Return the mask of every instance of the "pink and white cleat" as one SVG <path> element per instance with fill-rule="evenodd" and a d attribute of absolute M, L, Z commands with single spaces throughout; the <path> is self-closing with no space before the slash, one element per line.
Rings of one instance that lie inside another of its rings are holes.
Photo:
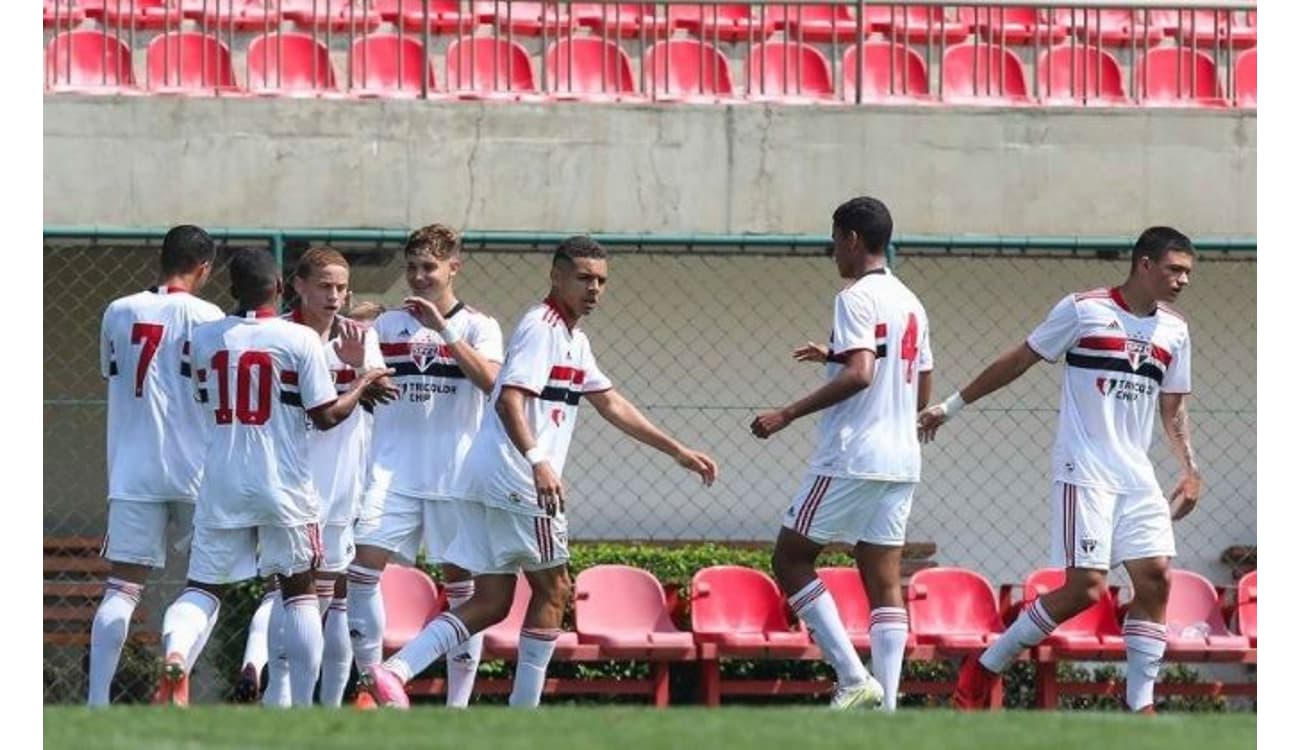
<path fill-rule="evenodd" d="M 381 707 L 389 707 L 401 709 L 409 709 L 409 699 L 406 693 L 403 681 L 394 673 L 378 664 L 370 667 L 362 674 L 359 683 L 360 688 L 370 694 Z"/>

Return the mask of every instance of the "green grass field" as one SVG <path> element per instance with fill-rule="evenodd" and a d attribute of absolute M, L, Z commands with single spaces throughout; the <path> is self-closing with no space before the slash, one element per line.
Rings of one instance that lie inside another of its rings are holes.
<path fill-rule="evenodd" d="M 1018 749 L 1221 750 L 1256 747 L 1255 714 L 1168 714 L 1150 718 L 1095 712 L 957 714 L 939 710 L 907 711 L 891 716 L 869 713 L 833 714 L 824 709 L 796 708 L 651 709 L 616 707 L 555 707 L 529 713 L 488 706 L 460 713 L 420 706 L 408 713 L 315 710 L 308 712 L 269 711 L 252 707 L 204 707 L 187 710 L 126 707 L 96 713 L 80 707 L 52 707 L 44 709 L 44 747 L 149 750 L 168 748 L 310 748 L 314 750 L 341 748 L 445 748 L 449 750 L 585 750 L 589 748 L 719 750 L 723 748 L 770 748 L 782 750 L 841 748 L 897 748 L 908 750 Z"/>

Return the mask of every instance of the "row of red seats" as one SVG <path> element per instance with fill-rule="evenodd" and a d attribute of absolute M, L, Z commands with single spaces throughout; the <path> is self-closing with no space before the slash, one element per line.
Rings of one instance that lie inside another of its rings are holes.
<path fill-rule="evenodd" d="M 703 668 L 704 702 L 717 706 L 722 695 L 825 691 L 828 686 L 821 682 L 721 681 L 720 658 L 820 659 L 820 652 L 801 623 L 792 628 L 793 617 L 775 583 L 761 571 L 731 565 L 706 568 L 695 573 L 689 594 L 690 631 L 680 630 L 674 620 L 674 609 L 661 584 L 647 571 L 620 565 L 601 565 L 580 572 L 574 584 L 574 631 L 561 635 L 554 658 L 562 661 L 645 660 L 655 665 L 650 679 L 616 689 L 652 695 L 657 705 L 666 705 L 669 662 L 699 661 Z M 941 567 L 917 571 L 906 590 L 910 625 L 907 658 L 925 660 L 979 653 L 998 636 L 1026 603 L 1062 583 L 1065 573 L 1057 568 L 1034 571 L 1024 583 L 1022 600 L 1012 601 L 1009 586 L 999 595 L 986 579 L 971 570 Z M 1166 661 L 1255 663 L 1257 644 L 1257 586 L 1254 572 L 1240 580 L 1231 609 L 1239 632 L 1230 631 L 1224 616 L 1225 596 L 1203 577 L 1190 571 L 1174 570 L 1167 616 L 1169 635 Z M 1042 707 L 1052 707 L 1060 691 L 1081 692 L 1089 687 L 1058 684 L 1054 665 L 1060 660 L 1123 660 L 1125 655 L 1121 626 L 1124 610 L 1110 594 L 1088 610 L 1063 624 L 1028 657 L 1049 669 L 1040 669 L 1039 699 Z M 410 640 L 446 606 L 434 582 L 417 569 L 389 565 L 381 579 L 387 622 L 383 648 L 390 654 Z M 824 567 L 817 572 L 831 594 L 856 649 L 870 650 L 870 605 L 856 569 Z M 525 578 L 518 578 L 514 602 L 506 619 L 484 632 L 484 658 L 514 659 L 530 593 Z M 604 692 L 610 685 L 552 681 L 551 690 Z M 954 685 L 946 682 L 924 684 L 908 682 L 901 692 L 949 693 Z M 412 682 L 413 693 L 436 693 L 442 689 L 441 682 Z M 1218 693 L 1251 693 L 1254 685 L 1217 685 Z M 479 686 L 488 693 L 508 689 L 508 685 L 489 681 Z M 1116 686 L 1091 684 L 1092 691 L 1116 690 Z"/>
<path fill-rule="evenodd" d="M 475 0 L 466 11 L 459 0 L 429 0 L 427 15 L 420 0 L 331 0 L 328 6 L 324 0 L 134 0 L 134 11 L 129 0 L 45 0 L 47 26 L 56 16 L 103 18 L 106 22 L 141 28 L 175 27 L 183 18 L 235 29 L 261 29 L 287 20 L 306 27 L 373 32 L 383 22 L 400 24 L 409 30 L 465 33 L 476 23 L 494 23 L 518 35 L 558 34 L 583 26 L 626 37 L 678 28 L 709 38 L 759 41 L 780 30 L 792 38 L 810 42 L 855 41 L 859 32 L 855 5 L 772 6 L 675 4 L 657 14 L 653 3 L 554 3 Z M 1256 18 L 1253 10 L 1240 19 L 1231 11 L 1197 10 L 1193 11 L 1101 9 L 1057 9 L 1054 15 L 1029 7 L 985 8 L 962 6 L 955 9 L 871 5 L 865 8 L 863 32 L 885 34 L 914 43 L 936 41 L 955 45 L 977 32 L 983 39 L 1014 46 L 1031 43 L 1056 44 L 1072 33 L 1090 43 L 1111 46 L 1140 42 L 1153 44 L 1166 37 L 1179 39 L 1181 44 L 1205 46 L 1224 43 L 1240 49 L 1256 45 Z"/>
<path fill-rule="evenodd" d="M 357 39 L 351 49 L 353 94 L 380 96 L 418 96 L 427 65 L 429 91 L 468 91 L 517 95 L 539 92 L 531 58 L 520 44 L 497 37 L 465 37 L 453 41 L 447 52 L 447 87 L 417 38 L 378 33 Z M 615 43 L 592 36 L 558 39 L 545 51 L 546 89 L 582 98 L 635 97 L 639 89 L 628 54 Z M 193 32 L 173 32 L 155 37 L 147 47 L 146 89 L 154 91 L 211 93 L 214 89 L 239 91 L 229 50 L 221 40 Z M 253 92 L 332 91 L 339 86 L 327 46 L 307 34 L 275 33 L 254 38 L 247 51 L 248 85 Z M 124 42 L 98 31 L 80 30 L 58 34 L 46 50 L 46 86 L 74 90 L 135 88 L 131 51 Z M 1037 67 L 1039 96 L 1045 102 L 1124 104 L 1130 101 L 1119 62 L 1109 53 L 1098 48 L 1062 45 L 1043 52 Z M 645 58 L 649 90 L 661 97 L 732 97 L 742 92 L 733 84 L 728 58 L 709 43 L 675 38 L 649 46 Z M 1014 52 L 997 46 L 964 44 L 946 49 L 943 60 L 944 100 L 1028 104 L 1030 95 L 1023 64 Z M 746 64 L 750 97 L 830 99 L 836 95 L 832 68 L 823 54 L 813 46 L 785 42 L 755 44 Z M 1226 95 L 1213 58 L 1201 51 L 1157 47 L 1138 59 L 1136 72 L 1145 102 L 1224 106 Z M 865 43 L 861 63 L 856 45 L 845 51 L 843 98 L 854 100 L 860 72 L 864 100 L 877 101 L 897 98 L 923 101 L 931 99 L 930 78 L 923 58 L 912 48 L 881 42 Z M 1256 99 L 1255 50 L 1240 54 L 1235 71 L 1238 104 L 1253 107 Z"/>

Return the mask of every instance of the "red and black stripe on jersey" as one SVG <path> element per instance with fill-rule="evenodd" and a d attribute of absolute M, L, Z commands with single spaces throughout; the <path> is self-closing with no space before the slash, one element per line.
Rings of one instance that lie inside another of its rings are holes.
<path fill-rule="evenodd" d="M 279 400 L 286 405 L 302 408 L 302 404 L 301 395 L 298 386 L 299 381 L 297 372 L 290 370 L 282 370 L 280 374 L 281 388 L 280 386 Z"/>
<path fill-rule="evenodd" d="M 538 396 L 542 400 L 565 403 L 569 405 L 578 405 L 583 392 L 581 387 L 585 381 L 585 370 L 564 366 L 554 366 L 551 370 L 547 384 Z"/>
<path fill-rule="evenodd" d="M 465 379 L 466 375 L 454 358 L 449 346 L 442 344 L 437 345 L 435 360 L 427 364 L 423 370 L 410 358 L 411 346 L 409 342 L 380 343 L 380 349 L 388 368 L 395 370 L 394 377 L 406 377 L 417 376 Z"/>
<path fill-rule="evenodd" d="M 1170 352 L 1154 344 L 1147 344 L 1149 355 L 1135 369 L 1127 354 L 1130 344 L 1129 339 L 1121 336 L 1086 336 L 1081 338 L 1074 348 L 1066 354 L 1066 366 L 1136 375 L 1150 379 L 1159 385 L 1163 380 L 1165 369 L 1173 359 Z"/>

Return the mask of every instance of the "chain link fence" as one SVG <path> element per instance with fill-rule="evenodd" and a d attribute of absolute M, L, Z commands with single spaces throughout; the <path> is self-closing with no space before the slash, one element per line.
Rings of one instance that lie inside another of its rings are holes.
<path fill-rule="evenodd" d="M 754 440 L 746 428 L 757 411 L 796 399 L 822 382 L 821 367 L 794 362 L 790 351 L 807 340 L 826 340 L 833 296 L 840 287 L 833 265 L 818 248 L 612 248 L 611 279 L 602 308 L 584 323 L 603 370 L 652 420 L 687 443 L 710 452 L 722 464 L 719 483 L 708 489 L 665 457 L 618 434 L 589 410 L 584 410 L 566 471 L 572 532 L 575 539 L 702 540 L 767 540 L 773 538 L 810 457 L 815 419 L 802 420 L 769 441 Z M 47 239 L 44 251 L 44 525 L 47 561 L 53 545 L 82 542 L 82 550 L 56 550 L 79 562 L 46 568 L 46 582 L 66 585 L 46 600 L 46 702 L 84 701 L 86 644 L 75 631 L 88 633 L 102 575 L 92 572 L 106 517 L 104 388 L 97 371 L 97 330 L 106 303 L 154 283 L 157 244 Z M 1056 366 L 1041 363 L 1015 384 L 971 408 L 929 446 L 908 532 L 910 541 L 935 543 L 935 562 L 974 568 L 996 584 L 1017 582 L 1048 561 L 1050 448 L 1054 435 L 1061 374 Z M 1224 585 L 1233 583 L 1234 571 L 1220 559 L 1227 546 L 1256 544 L 1256 266 L 1254 252 L 1203 252 L 1180 306 L 1191 322 L 1194 346 L 1192 423 L 1206 486 L 1198 511 L 1176 525 L 1181 565 Z M 929 309 L 936 362 L 935 399 L 966 383 L 995 355 L 1020 342 L 1063 294 L 1119 282 L 1128 271 L 1124 253 L 1014 252 L 909 248 L 896 258 L 895 269 Z M 471 248 L 457 283 L 460 298 L 497 318 L 507 337 L 525 309 L 548 291 L 549 251 L 532 247 Z M 400 243 L 335 244 L 350 257 L 355 299 L 395 304 L 406 294 Z M 197 670 L 193 690 L 196 701 L 228 696 L 251 611 L 228 606 Z M 158 633 L 163 611 L 185 581 L 185 555 L 173 553 L 167 569 L 150 581 L 134 632 Z M 153 683 L 158 645 L 147 640 L 127 648 L 117 682 L 118 699 L 146 700 Z M 1151 446 L 1161 480 L 1171 488 L 1178 469 L 1158 427 Z M 203 295 L 225 308 L 232 306 L 221 262 Z M 284 245 L 286 264 L 306 246 Z M 74 633 L 51 639 L 51 629 Z"/>

